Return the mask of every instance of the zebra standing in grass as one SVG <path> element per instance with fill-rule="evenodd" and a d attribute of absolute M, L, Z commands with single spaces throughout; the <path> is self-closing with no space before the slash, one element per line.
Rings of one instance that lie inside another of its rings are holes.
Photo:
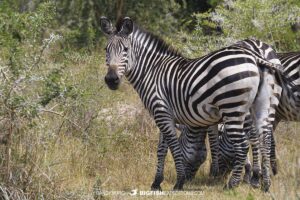
<path fill-rule="evenodd" d="M 275 119 L 273 123 L 273 133 L 274 133 L 276 128 L 278 124 L 281 120 L 292 121 L 300 121 L 300 100 L 299 96 L 300 88 L 300 52 L 295 52 L 291 53 L 284 53 L 278 54 L 279 59 L 282 64 L 283 70 L 287 77 L 289 82 L 285 82 L 282 80 L 279 81 L 281 85 L 282 89 L 282 94 L 280 98 L 278 107 L 276 108 Z M 233 163 L 230 163 L 230 160 L 234 159 L 234 152 L 227 150 L 231 148 L 225 148 L 227 142 L 225 138 L 222 137 L 220 143 L 220 150 L 221 152 L 219 160 L 220 171 L 226 171 L 231 169 Z M 273 173 L 275 176 L 277 173 L 276 153 L 275 148 L 275 139 L 272 133 L 271 144 L 270 160 Z M 248 123 L 245 124 L 245 129 L 250 130 L 248 134 L 254 141 L 258 141 L 258 138 L 255 134 L 255 129 L 253 129 L 251 118 Z M 246 172 L 245 176 L 249 178 L 251 171 L 248 169 L 252 166 L 249 163 L 246 167 Z M 259 153 L 256 149 L 252 152 L 254 153 L 253 157 Z M 256 186 L 254 185 L 256 184 L 252 182 L 252 185 Z"/>
<path fill-rule="evenodd" d="M 252 51 L 237 47 L 231 47 L 225 48 L 198 59 L 187 59 L 171 48 L 160 39 L 134 25 L 130 18 L 125 18 L 114 28 L 106 17 L 100 19 L 102 31 L 108 36 L 108 43 L 106 47 L 106 63 L 108 67 L 108 71 L 105 77 L 105 81 L 109 88 L 113 90 L 117 89 L 123 76 L 127 78 L 139 95 L 142 101 L 153 117 L 161 133 L 159 147 L 170 148 L 175 164 L 177 175 L 177 181 L 173 189 L 182 189 L 185 179 L 185 175 L 182 152 L 176 134 L 175 123 L 184 124 L 192 132 L 198 132 L 222 121 L 226 124 L 226 133 L 233 143 L 235 151 L 235 161 L 232 174 L 226 187 L 231 188 L 237 186 L 240 181 L 242 169 L 245 162 L 248 149 L 248 143 L 243 129 L 244 117 L 254 102 L 255 114 L 260 112 L 256 121 L 260 130 L 262 130 L 263 122 L 268 116 L 269 102 L 270 97 L 263 93 L 258 93 L 260 83 L 264 85 L 260 77 L 260 69 L 272 69 L 276 70 L 276 66 L 264 60 Z M 264 164 L 268 170 L 267 162 L 269 158 L 266 154 L 269 148 L 269 136 L 265 133 L 263 156 L 265 160 Z M 160 184 L 163 180 L 163 174 L 158 172 L 152 185 L 152 189 L 160 189 Z M 266 189 L 269 190 L 270 182 L 267 176 Z M 268 176 L 268 173 L 262 175 Z"/>
<path fill-rule="evenodd" d="M 298 98 L 300 89 L 300 52 L 273 54 L 276 52 L 269 46 L 259 41 L 251 39 L 247 39 L 239 42 L 234 45 L 241 45 L 247 48 L 250 48 L 255 51 L 259 51 L 265 58 L 273 62 L 278 63 L 278 59 L 281 63 L 285 73 L 292 84 L 282 85 L 283 90 L 283 94 L 280 99 L 280 103 L 276 109 L 275 120 L 273 126 L 274 132 L 277 125 L 281 120 L 292 121 L 300 121 L 300 103 Z M 189 135 L 185 126 L 178 126 L 180 131 L 182 131 L 181 140 L 188 141 L 183 144 L 179 144 L 186 147 L 182 148 L 189 149 L 184 151 L 186 157 L 193 158 L 188 160 L 189 161 L 184 160 L 184 163 L 189 166 L 186 170 L 187 175 L 192 170 L 189 177 L 190 179 L 194 177 L 201 164 L 198 160 L 204 161 L 206 153 L 206 149 L 204 148 L 199 151 L 199 147 L 205 145 L 205 142 L 197 143 L 195 138 Z M 247 134 L 248 138 L 251 142 L 253 157 L 254 175 L 251 182 L 254 187 L 258 187 L 260 170 L 259 155 L 259 148 L 258 150 L 259 141 L 257 133 L 253 125 L 253 121 L 250 115 L 247 114 L 244 125 L 244 130 Z M 234 151 L 233 146 L 224 134 L 224 129 L 220 130 L 220 148 L 219 165 L 221 173 L 229 173 L 233 165 L 234 155 Z M 273 136 L 272 138 L 271 155 L 271 165 L 274 176 L 277 174 L 277 169 L 275 149 L 275 141 Z M 251 164 L 249 161 L 245 167 L 245 175 L 244 179 L 246 182 L 250 182 L 251 172 Z M 276 58 L 278 54 L 278 58 L 277 60 Z"/>
<path fill-rule="evenodd" d="M 281 120 L 290 121 L 300 121 L 300 52 L 291 52 L 289 53 L 279 53 L 278 56 L 282 64 L 284 72 L 291 82 L 292 84 L 288 88 L 284 89 L 278 106 L 276 110 L 275 121 L 273 126 L 274 132 L 278 124 Z M 273 173 L 276 174 L 277 172 L 276 154 L 275 147 L 275 140 L 274 135 L 272 135 L 271 146 L 271 164 Z"/>
<path fill-rule="evenodd" d="M 251 179 L 252 186 L 259 187 L 259 179 L 261 171 L 260 167 L 259 152 L 259 135 L 253 126 L 253 122 L 252 118 L 249 114 L 245 119 L 244 126 L 244 130 L 247 134 L 248 138 L 251 143 L 252 150 L 253 156 L 253 175 Z M 275 51 L 272 47 L 267 44 L 255 39 L 247 39 L 238 42 L 233 45 L 249 49 L 259 54 L 267 60 L 276 64 L 280 64 L 280 60 L 279 60 Z M 234 149 L 231 143 L 227 138 L 220 136 L 222 139 L 222 143 L 220 143 L 220 152 L 222 156 L 219 157 L 219 159 L 223 159 L 217 164 L 220 164 L 220 171 L 224 172 L 228 166 L 232 166 L 233 158 L 234 153 L 235 155 Z M 281 86 L 277 84 L 273 83 L 272 87 L 272 103 L 268 119 L 269 125 L 266 131 L 271 132 L 273 128 L 274 117 L 276 107 L 278 104 L 281 91 Z M 194 173 L 192 173 L 190 178 L 194 178 L 193 177 L 200 166 L 197 161 L 189 160 L 189 164 L 190 168 L 194 169 Z M 207 152 L 201 152 L 195 151 L 191 148 L 186 154 L 189 156 L 187 157 L 196 158 L 198 154 L 198 158 Z M 250 176 L 251 162 L 247 161 L 246 169 L 246 173 L 244 179 L 249 183 L 251 175 Z M 188 139 L 184 139 L 192 143 L 193 141 L 193 137 Z M 189 134 L 184 134 L 182 137 L 184 138 L 189 136 Z M 190 171 L 188 168 L 186 171 L 187 175 Z M 206 145 L 203 143 L 198 145 L 201 146 Z M 185 146 L 189 146 L 188 142 Z M 181 130 L 185 130 L 182 127 Z M 272 165 L 272 171 L 274 166 Z"/>

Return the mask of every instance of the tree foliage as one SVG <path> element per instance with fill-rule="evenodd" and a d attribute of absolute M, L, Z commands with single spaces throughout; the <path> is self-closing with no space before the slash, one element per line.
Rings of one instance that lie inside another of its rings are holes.
<path fill-rule="evenodd" d="M 270 44 L 280 51 L 295 51 L 300 48 L 300 32 L 292 28 L 300 22 L 300 10 L 299 1 L 295 0 L 286 1 L 284 0 L 276 0 L 272 1 L 268 0 L 251 0 L 247 1 L 239 0 L 234 1 L 226 0 L 212 11 L 204 13 L 195 14 L 198 24 L 194 34 L 204 37 L 208 35 L 208 37 L 212 35 L 218 41 L 223 40 L 227 41 L 225 45 L 232 43 L 237 40 L 241 40 L 250 37 L 254 37 Z"/>

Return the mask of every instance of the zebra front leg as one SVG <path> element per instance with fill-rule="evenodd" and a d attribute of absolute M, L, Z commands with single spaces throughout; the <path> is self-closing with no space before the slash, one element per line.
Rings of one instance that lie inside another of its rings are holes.
<path fill-rule="evenodd" d="M 208 130 L 209 143 L 211 152 L 212 164 L 211 162 L 210 172 L 210 176 L 218 176 L 219 174 L 219 166 L 218 162 L 219 150 L 219 136 L 218 125 L 213 125 L 215 126 L 211 126 Z"/>
<path fill-rule="evenodd" d="M 155 114 L 155 121 L 160 131 L 163 136 L 163 141 L 166 141 L 167 146 L 169 147 L 173 158 L 174 159 L 177 176 L 177 181 L 174 187 L 174 190 L 182 190 L 183 188 L 184 183 L 185 179 L 185 168 L 184 170 L 182 151 L 180 147 L 178 139 L 176 134 L 175 125 L 171 115 L 163 111 L 157 111 Z"/>
<path fill-rule="evenodd" d="M 164 166 L 165 158 L 167 154 L 168 146 L 166 142 L 163 137 L 163 135 L 164 134 L 160 133 L 160 137 L 157 152 L 157 169 L 154 182 L 153 182 L 151 186 L 151 190 L 157 190 L 161 191 L 162 190 L 160 184 L 163 182 L 164 178 Z"/>

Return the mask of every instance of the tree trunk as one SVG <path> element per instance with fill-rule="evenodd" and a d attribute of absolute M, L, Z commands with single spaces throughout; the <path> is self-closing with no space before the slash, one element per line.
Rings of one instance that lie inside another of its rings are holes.
<path fill-rule="evenodd" d="M 117 6 L 116 4 L 117 12 L 116 16 L 117 22 L 122 16 L 123 18 L 123 13 L 124 1 L 122 0 L 117 0 Z"/>

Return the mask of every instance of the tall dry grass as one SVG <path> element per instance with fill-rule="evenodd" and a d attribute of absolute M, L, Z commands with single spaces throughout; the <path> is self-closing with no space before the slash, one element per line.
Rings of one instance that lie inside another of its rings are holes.
<path fill-rule="evenodd" d="M 105 69 L 102 58 L 96 55 L 70 53 L 65 55 L 68 62 L 73 64 L 66 68 L 65 81 L 75 86 L 74 98 L 68 98 L 61 102 L 52 102 L 38 118 L 34 119 L 33 126 L 18 130 L 14 133 L 12 147 L 12 167 L 11 180 L 9 184 L 1 182 L 0 192 L 3 199 L 19 199 L 130 199 L 134 198 L 179 199 L 188 198 L 180 194 L 175 195 L 147 196 L 129 196 L 131 190 L 148 191 L 155 175 L 156 163 L 156 151 L 158 139 L 158 130 L 150 116 L 144 109 L 137 95 L 125 81 L 119 91 L 111 91 L 106 88 L 103 80 Z M 231 191 L 224 191 L 225 178 L 216 180 L 208 176 L 210 163 L 210 156 L 201 167 L 195 179 L 183 187 L 187 191 L 199 191 L 198 195 L 188 195 L 189 199 L 294 199 L 300 199 L 300 144 L 298 139 L 300 128 L 299 123 L 291 123 L 281 122 L 276 132 L 279 172 L 277 176 L 272 178 L 272 184 L 269 195 L 244 184 Z M 176 179 L 174 164 L 169 152 L 166 160 L 165 177 L 162 187 L 164 191 L 171 191 Z M 124 191 L 126 195 L 122 194 L 100 195 L 104 193 L 113 191 Z M 5 149 L 5 144 L 1 144 L 0 148 L 2 156 Z M 49 60 L 45 67 L 50 67 L 53 63 Z M 5 163 L 5 158 L 1 156 L 1 164 Z"/>

